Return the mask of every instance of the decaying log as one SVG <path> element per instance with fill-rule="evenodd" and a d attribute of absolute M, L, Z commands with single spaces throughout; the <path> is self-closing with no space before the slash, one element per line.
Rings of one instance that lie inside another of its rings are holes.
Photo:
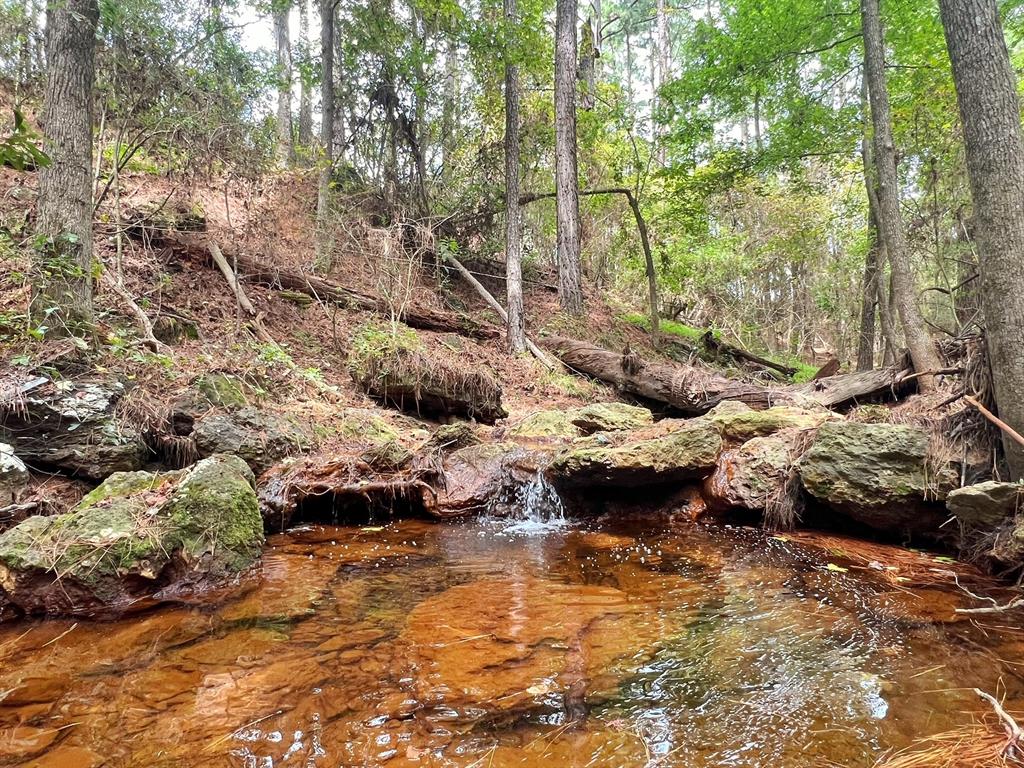
<path fill-rule="evenodd" d="M 633 353 L 622 354 L 609 351 L 588 343 L 560 337 L 547 337 L 543 345 L 570 368 L 611 384 L 625 392 L 669 405 L 687 415 L 701 415 L 723 400 L 739 400 L 757 409 L 788 401 L 784 390 L 771 390 L 762 386 L 731 380 L 695 366 L 671 365 L 643 361 Z"/>
<path fill-rule="evenodd" d="M 774 370 L 786 376 L 792 376 L 796 373 L 796 369 L 767 359 L 736 346 L 727 343 L 715 338 L 713 332 L 709 330 L 702 337 L 702 343 L 708 351 L 717 355 L 724 354 L 739 361 L 744 361 L 765 368 Z"/>
<path fill-rule="evenodd" d="M 234 263 L 239 276 L 245 280 L 273 288 L 302 293 L 320 301 L 391 316 L 391 308 L 382 299 L 309 274 L 281 269 L 246 254 L 222 247 L 223 253 Z M 496 326 L 477 322 L 462 314 L 437 310 L 413 304 L 407 304 L 399 309 L 399 320 L 416 329 L 456 333 L 476 339 L 488 339 L 500 337 L 500 331 Z M 209 237 L 202 233 L 189 233 L 173 231 L 162 231 L 151 234 L 150 241 L 153 245 L 167 247 L 175 254 L 206 261 L 210 258 Z"/>
<path fill-rule="evenodd" d="M 686 415 L 701 415 L 725 400 L 737 400 L 755 408 L 762 409 L 778 404 L 811 402 L 831 408 L 840 408 L 858 401 L 882 398 L 894 400 L 914 387 L 910 369 L 897 367 L 830 377 L 807 384 L 773 388 L 725 378 L 710 371 L 693 366 L 659 364 L 644 361 L 633 353 L 621 354 L 584 342 L 560 337 L 550 337 L 544 341 L 544 346 L 570 368 L 611 384 L 630 394 L 669 405 Z"/>

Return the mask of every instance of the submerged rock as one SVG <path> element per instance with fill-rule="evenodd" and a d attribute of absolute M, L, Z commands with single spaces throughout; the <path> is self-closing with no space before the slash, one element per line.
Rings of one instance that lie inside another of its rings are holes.
<path fill-rule="evenodd" d="M 589 697 L 613 688 L 625 675 L 616 664 L 627 669 L 640 663 L 649 644 L 663 628 L 643 619 L 643 608 L 620 589 L 598 585 L 566 584 L 528 577 L 513 579 L 484 579 L 457 586 L 421 602 L 410 612 L 401 640 L 410 649 L 407 661 L 416 698 L 429 707 L 453 711 L 455 719 L 466 723 L 506 713 L 562 708 L 572 716 L 580 715 Z"/>
<path fill-rule="evenodd" d="M 0 507 L 16 502 L 29 481 L 29 475 L 25 464 L 16 456 L 13 447 L 5 443 L 0 443 Z"/>
<path fill-rule="evenodd" d="M 401 324 L 367 323 L 360 328 L 353 339 L 348 360 L 348 369 L 354 381 L 370 396 L 403 410 L 434 415 L 461 415 L 490 424 L 508 415 L 501 403 L 501 387 L 490 373 L 461 359 L 453 360 L 443 351 L 430 352 L 415 331 Z"/>
<path fill-rule="evenodd" d="M 189 469 L 164 473 L 116 472 L 68 513 L 50 517 L 31 517 L 0 536 L 0 593 L 5 593 L 10 603 L 27 614 L 89 614 L 124 610 L 141 601 L 169 597 L 213 585 L 244 571 L 258 559 L 264 539 L 251 470 L 238 457 L 219 455 L 202 460 Z"/>
<path fill-rule="evenodd" d="M 128 471 L 141 468 L 148 453 L 140 433 L 115 415 L 116 404 L 126 391 L 122 382 L 107 380 L 76 382 L 62 380 L 33 387 L 25 394 L 18 408 L 7 411 L 0 418 L 0 438 L 11 444 L 20 458 L 30 464 L 59 470 L 72 475 L 99 480 L 116 471 Z"/>
<path fill-rule="evenodd" d="M 715 467 L 723 443 L 713 423 L 702 418 L 686 421 L 664 420 L 648 436 L 643 432 L 629 435 L 625 441 L 618 444 L 593 438 L 585 444 L 568 448 L 556 456 L 546 470 L 554 483 L 569 486 L 589 486 L 634 487 L 649 484 L 701 479 L 707 476 Z"/>
<path fill-rule="evenodd" d="M 802 485 L 811 496 L 834 510 L 872 528 L 893 533 L 935 533 L 946 517 L 939 504 L 929 504 L 926 500 L 931 491 L 927 467 L 929 439 L 925 430 L 908 426 L 839 421 L 822 424 L 811 445 L 798 463 Z"/>
<path fill-rule="evenodd" d="M 1024 486 L 1017 483 L 989 481 L 953 490 L 946 497 L 947 508 L 954 514 L 960 523 L 969 528 L 992 528 L 1000 525 L 1024 508 Z"/>
<path fill-rule="evenodd" d="M 257 473 L 264 471 L 277 461 L 287 456 L 302 452 L 308 448 L 309 439 L 299 425 L 284 416 L 250 407 L 246 407 L 231 413 L 215 413 L 195 423 L 193 435 L 199 455 L 204 457 L 216 454 L 229 454 L 237 456 L 243 460 Z"/>

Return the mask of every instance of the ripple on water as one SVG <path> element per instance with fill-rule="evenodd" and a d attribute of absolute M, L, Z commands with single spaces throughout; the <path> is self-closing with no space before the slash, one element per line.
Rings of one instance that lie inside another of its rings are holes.
<path fill-rule="evenodd" d="M 315 527 L 272 538 L 259 579 L 240 586 L 222 605 L 175 606 L 115 623 L 34 622 L 0 628 L 0 765 L 325 767 L 348 766 L 608 766 L 757 766 L 872 765 L 881 752 L 959 725 L 981 706 L 962 689 L 1007 683 L 1010 706 L 1021 699 L 1020 682 L 999 659 L 1015 660 L 1024 650 L 1018 636 L 955 621 L 961 594 L 935 589 L 907 589 L 869 569 L 831 563 L 832 555 L 742 529 L 665 528 L 636 521 L 510 531 L 495 521 L 457 524 L 408 521 L 373 528 Z"/>

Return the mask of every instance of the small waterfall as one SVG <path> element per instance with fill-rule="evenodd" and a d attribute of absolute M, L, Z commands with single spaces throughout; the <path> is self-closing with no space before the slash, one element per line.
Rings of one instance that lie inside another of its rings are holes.
<path fill-rule="evenodd" d="M 520 486 L 518 500 L 522 510 L 522 521 L 535 524 L 559 526 L 565 523 L 564 506 L 557 492 L 546 479 L 542 470 L 538 470 L 527 484 Z"/>
<path fill-rule="evenodd" d="M 510 473 L 506 478 L 505 486 L 500 494 L 490 502 L 489 513 L 507 523 L 506 531 L 526 533 L 539 532 L 560 528 L 566 524 L 565 510 L 558 492 L 547 480 L 542 468 L 535 471 L 526 482 Z"/>

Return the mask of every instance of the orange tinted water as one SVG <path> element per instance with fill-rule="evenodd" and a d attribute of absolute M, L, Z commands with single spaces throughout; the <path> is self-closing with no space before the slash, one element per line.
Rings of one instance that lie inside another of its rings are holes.
<path fill-rule="evenodd" d="M 988 620 L 984 631 L 968 621 L 952 622 L 959 595 L 931 590 L 909 590 L 866 571 L 837 570 L 821 552 L 745 529 L 668 528 L 663 522 L 625 522 L 521 536 L 505 534 L 496 524 L 403 521 L 382 528 L 316 527 L 272 538 L 260 574 L 212 604 L 172 607 L 113 622 L 22 622 L 0 628 L 0 764 L 52 766 L 396 766 L 871 766 L 883 751 L 960 726 L 985 709 L 968 688 L 1008 688 L 1010 707 L 1023 693 L 1013 671 L 1019 635 L 1001 619 Z"/>

